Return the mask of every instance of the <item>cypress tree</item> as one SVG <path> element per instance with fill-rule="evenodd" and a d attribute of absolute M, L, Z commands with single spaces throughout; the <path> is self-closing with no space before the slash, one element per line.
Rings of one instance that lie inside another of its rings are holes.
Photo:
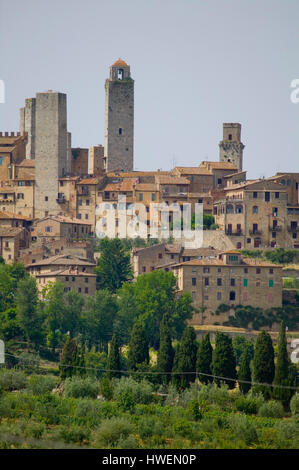
<path fill-rule="evenodd" d="M 244 394 L 245 394 L 249 391 L 251 387 L 251 383 L 245 383 L 241 381 L 251 382 L 251 372 L 250 365 L 251 357 L 249 347 L 246 347 L 242 354 L 241 354 L 239 371 L 238 372 L 239 385 L 240 391 Z"/>
<path fill-rule="evenodd" d="M 183 389 L 187 388 L 190 384 L 190 382 L 194 382 L 196 378 L 196 361 L 197 351 L 198 347 L 196 339 L 196 334 L 194 328 L 190 326 L 187 326 L 184 331 L 181 341 L 178 358 L 178 372 L 182 373 L 178 377 L 178 386 Z"/>
<path fill-rule="evenodd" d="M 147 337 L 146 337 L 144 325 L 140 322 L 135 322 L 132 332 L 131 337 L 129 344 L 128 357 L 128 361 L 129 369 L 133 370 L 137 370 L 137 365 L 144 363 L 149 363 L 149 347 Z"/>
<path fill-rule="evenodd" d="M 232 345 L 232 341 L 231 337 L 223 333 L 217 332 L 216 335 L 215 349 L 213 350 L 212 359 L 212 371 L 213 375 L 233 379 L 237 379 L 236 366 L 236 361 Z M 230 389 L 235 388 L 235 380 L 227 380 L 214 378 L 214 382 L 219 386 L 221 382 L 226 383 Z"/>
<path fill-rule="evenodd" d="M 157 360 L 157 372 L 167 373 L 165 374 L 161 374 L 160 379 L 161 382 L 166 384 L 169 383 L 171 376 L 169 373 L 172 371 L 174 355 L 169 327 L 168 322 L 168 313 L 164 314 L 160 324 L 160 346 L 158 351 Z"/>
<path fill-rule="evenodd" d="M 210 342 L 209 332 L 204 337 L 200 343 L 198 350 L 197 355 L 196 369 L 199 374 L 199 379 L 201 383 L 207 384 L 212 382 L 213 378 L 208 376 L 212 374 L 211 369 L 212 355 L 213 349 Z M 208 374 L 208 375 L 202 375 L 199 373 Z"/>
<path fill-rule="evenodd" d="M 276 385 L 291 386 L 295 386 L 294 381 L 290 371 L 291 362 L 290 361 L 287 350 L 287 344 L 285 330 L 285 325 L 282 320 L 278 343 L 278 352 L 276 364 L 275 369 L 274 384 Z M 273 397 L 283 402 L 284 406 L 288 405 L 294 391 L 292 389 L 288 389 L 276 387 L 273 387 Z"/>
<path fill-rule="evenodd" d="M 256 341 L 254 353 L 253 366 L 253 381 L 259 383 L 263 383 L 272 384 L 274 377 L 275 372 L 274 359 L 274 351 L 271 336 L 267 332 L 263 330 L 258 336 Z M 258 385 L 254 385 L 253 389 L 257 392 L 262 392 L 265 398 L 270 398 L 271 394 L 271 387 L 267 386 Z"/>
<path fill-rule="evenodd" d="M 179 370 L 179 366 L 180 348 L 180 343 L 178 343 L 175 349 L 174 359 L 173 363 L 172 374 L 172 384 L 179 388 L 180 384 L 180 375 L 178 374 Z"/>
<path fill-rule="evenodd" d="M 110 348 L 108 356 L 107 369 L 108 369 L 107 376 L 110 379 L 115 378 L 119 378 L 121 377 L 121 373 L 115 371 L 120 371 L 121 369 L 121 362 L 119 345 L 117 336 L 114 334 L 111 341 Z"/>
<path fill-rule="evenodd" d="M 63 348 L 59 367 L 60 371 L 60 378 L 65 379 L 72 376 L 75 372 L 74 365 L 76 365 L 77 361 L 77 344 L 75 340 L 70 338 L 70 336 L 68 336 Z"/>

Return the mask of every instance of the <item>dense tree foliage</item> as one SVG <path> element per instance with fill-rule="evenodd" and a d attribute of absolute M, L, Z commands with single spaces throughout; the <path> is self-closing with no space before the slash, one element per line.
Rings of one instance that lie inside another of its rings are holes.
<path fill-rule="evenodd" d="M 196 334 L 194 328 L 188 325 L 185 329 L 181 340 L 179 349 L 177 349 L 176 353 L 177 357 L 175 359 L 176 365 L 175 363 L 176 368 L 175 372 L 177 372 L 174 381 L 178 388 L 184 389 L 190 385 L 190 383 L 195 381 L 196 377 L 196 361 L 198 345 L 196 338 Z"/>
<path fill-rule="evenodd" d="M 141 321 L 137 321 L 134 325 L 131 336 L 128 349 L 128 365 L 130 370 L 137 370 L 139 365 L 146 363 L 147 365 L 149 362 L 149 350 L 148 339 L 146 334 L 144 325 Z"/>
<path fill-rule="evenodd" d="M 97 276 L 97 289 L 107 289 L 114 293 L 122 286 L 122 284 L 132 278 L 132 270 L 130 262 L 130 255 L 124 250 L 121 241 L 117 238 L 111 240 L 107 239 L 103 240 L 101 250 L 101 254 L 99 258 L 97 267 L 95 269 Z"/>
<path fill-rule="evenodd" d="M 212 352 L 213 350 L 210 341 L 209 333 L 208 332 L 200 342 L 197 354 L 196 369 L 199 375 L 198 376 L 201 383 L 207 384 L 213 381 L 211 369 L 212 357 Z"/>
<path fill-rule="evenodd" d="M 263 330 L 258 336 L 255 345 L 253 364 L 253 381 L 259 384 L 272 384 L 274 377 L 275 372 L 274 359 L 274 351 L 271 336 L 267 332 Z M 271 387 L 267 386 L 260 385 L 256 385 L 253 387 L 255 391 L 261 391 L 266 398 L 270 397 L 271 393 Z"/>
<path fill-rule="evenodd" d="M 160 324 L 160 343 L 158 352 L 157 357 L 157 371 L 163 373 L 159 377 L 160 383 L 169 383 L 171 376 L 170 374 L 173 366 L 174 352 L 172 345 L 171 337 L 168 322 L 168 314 L 164 314 L 164 315 Z"/>
<path fill-rule="evenodd" d="M 246 345 L 245 348 L 242 353 L 240 359 L 240 366 L 238 372 L 239 387 L 241 392 L 245 394 L 250 390 L 251 386 L 251 374 L 250 363 L 252 358 L 251 357 L 251 353 L 249 345 Z"/>
<path fill-rule="evenodd" d="M 286 407 L 289 403 L 291 398 L 294 392 L 294 390 L 286 388 L 281 388 L 278 386 L 296 386 L 295 382 L 291 372 L 291 363 L 288 355 L 285 328 L 284 322 L 282 322 L 281 325 L 278 343 L 278 349 L 277 360 L 275 366 L 275 371 L 273 392 L 273 397 L 277 399 L 282 401 Z"/>
<path fill-rule="evenodd" d="M 215 348 L 213 351 L 212 367 L 212 371 L 213 375 L 219 378 L 214 378 L 214 380 L 219 386 L 221 382 L 226 383 L 229 388 L 234 388 L 236 384 L 234 380 L 227 380 L 218 377 L 222 377 L 233 379 L 237 379 L 236 366 L 236 361 L 232 345 L 232 341 L 231 337 L 223 333 L 217 332 L 216 335 Z"/>
<path fill-rule="evenodd" d="M 121 370 L 121 363 L 120 350 L 118 342 L 117 336 L 114 334 L 111 341 L 110 346 L 108 357 L 107 368 L 107 376 L 109 379 L 116 378 L 120 378 L 122 373 L 118 372 Z"/>

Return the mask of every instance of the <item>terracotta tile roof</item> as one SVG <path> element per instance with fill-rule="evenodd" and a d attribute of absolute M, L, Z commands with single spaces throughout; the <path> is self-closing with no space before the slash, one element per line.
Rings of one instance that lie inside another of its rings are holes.
<path fill-rule="evenodd" d="M 156 175 L 155 178 L 156 182 L 160 184 L 165 184 L 184 185 L 188 185 L 191 183 L 190 182 L 187 178 L 183 177 L 174 176 L 166 175 Z"/>
<path fill-rule="evenodd" d="M 143 183 L 141 184 L 136 184 L 136 188 L 135 186 L 136 191 L 154 191 L 158 191 L 157 184 L 153 183 Z"/>
<path fill-rule="evenodd" d="M 112 66 L 119 67 L 128 67 L 128 64 L 123 60 L 119 58 L 113 65 L 112 63 Z"/>
<path fill-rule="evenodd" d="M 68 223 L 86 225 L 93 225 L 89 222 L 86 222 L 80 219 L 57 215 L 55 216 L 50 216 L 52 215 L 45 217 L 36 221 L 36 225 L 37 224 L 40 222 L 48 219 L 56 221 L 63 223 Z"/>
<path fill-rule="evenodd" d="M 15 219 L 19 220 L 32 221 L 33 219 L 29 217 L 18 214 L 12 213 L 13 212 L 4 211 L 0 211 L 0 219 L 4 220 L 7 219 L 11 220 Z"/>
<path fill-rule="evenodd" d="M 194 249 L 184 249 L 182 253 L 182 256 L 202 256 L 204 257 L 215 256 L 215 257 L 219 255 L 220 254 L 220 250 L 215 249 L 211 248 L 196 248 Z"/>
<path fill-rule="evenodd" d="M 188 175 L 211 175 L 212 177 L 211 171 L 203 167 L 175 167 L 173 171 L 175 171 L 181 174 Z"/>
<path fill-rule="evenodd" d="M 8 147 L 3 146 L 2 148 L 0 145 L 0 153 L 10 153 L 16 148 L 15 146 L 11 147 L 12 146 Z"/>
<path fill-rule="evenodd" d="M 136 184 L 136 180 L 135 178 L 131 178 L 129 179 L 125 179 L 117 183 L 108 183 L 103 189 L 103 191 L 112 191 L 116 192 L 121 191 L 119 192 L 133 191 Z"/>
<path fill-rule="evenodd" d="M 0 226 L 0 237 L 14 237 L 18 235 L 25 230 L 24 228 L 20 227 L 10 227 Z"/>
<path fill-rule="evenodd" d="M 16 166 L 24 167 L 28 167 L 33 168 L 35 167 L 35 160 L 29 159 L 24 159 L 21 163 Z"/>
<path fill-rule="evenodd" d="M 67 255 L 59 254 L 61 255 L 56 255 L 49 258 L 43 259 L 35 263 L 33 263 L 26 265 L 26 267 L 30 267 L 46 265 L 58 265 L 69 266 L 67 265 L 74 266 L 87 266 L 96 267 L 96 263 L 93 263 L 86 259 L 72 256 L 71 255 Z"/>
<path fill-rule="evenodd" d="M 38 278 L 41 277 L 47 277 L 66 276 L 71 276 L 90 277 L 96 277 L 96 274 L 83 272 L 79 272 L 76 270 L 66 269 L 63 269 L 59 270 L 50 272 L 42 273 L 36 273 L 34 276 Z"/>
<path fill-rule="evenodd" d="M 210 168 L 215 169 L 238 169 L 237 166 L 234 165 L 230 162 L 217 162 L 203 161 L 201 164 L 201 166 Z"/>
<path fill-rule="evenodd" d="M 173 267 L 188 266 L 208 266 L 213 265 L 217 266 L 240 267 L 244 266 L 258 267 L 281 268 L 281 265 L 273 264 L 268 262 L 258 261 L 256 259 L 244 258 L 242 259 L 240 264 L 224 264 L 223 259 L 215 258 L 216 259 L 210 258 L 205 258 L 201 259 L 196 259 L 180 263 L 178 263 Z"/>
<path fill-rule="evenodd" d="M 98 179 L 94 177 L 95 178 L 89 178 L 81 180 L 76 184 L 80 185 L 94 185 L 98 184 L 99 180 Z"/>

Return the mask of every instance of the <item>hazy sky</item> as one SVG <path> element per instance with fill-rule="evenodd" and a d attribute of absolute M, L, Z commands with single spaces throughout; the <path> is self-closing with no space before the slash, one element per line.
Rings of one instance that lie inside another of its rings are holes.
<path fill-rule="evenodd" d="M 68 117 L 68 129 L 72 134 L 72 147 L 87 147 L 104 142 L 104 83 L 109 73 L 109 66 L 120 57 L 130 64 L 132 77 L 135 81 L 135 169 L 170 169 L 174 165 L 197 165 L 203 160 L 218 160 L 223 122 L 240 122 L 242 126 L 242 140 L 244 144 L 244 166 L 250 178 L 271 175 L 278 171 L 299 171 L 299 106 L 290 101 L 291 81 L 299 76 L 299 0 L 70 0 L 0 0 L 0 77 L 6 84 L 6 103 L 0 105 L 0 131 L 15 131 L 19 130 L 19 108 L 24 106 L 25 98 L 34 96 L 38 92 L 50 89 L 67 93 Z"/>

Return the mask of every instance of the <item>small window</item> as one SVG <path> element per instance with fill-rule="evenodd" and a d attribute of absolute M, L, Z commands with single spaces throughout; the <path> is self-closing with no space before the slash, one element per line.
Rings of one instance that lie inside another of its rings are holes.
<path fill-rule="evenodd" d="M 204 267 L 203 270 L 204 273 L 209 273 L 210 271 L 209 267 Z"/>
<path fill-rule="evenodd" d="M 143 199 L 143 193 L 139 193 L 139 201 L 142 201 Z"/>
<path fill-rule="evenodd" d="M 217 278 L 217 286 L 221 286 L 222 284 L 222 279 L 221 278 Z"/>
<path fill-rule="evenodd" d="M 275 192 L 275 199 L 279 199 L 280 192 L 279 194 L 279 192 Z"/>
<path fill-rule="evenodd" d="M 192 286 L 196 286 L 196 278 L 192 278 Z"/>
<path fill-rule="evenodd" d="M 88 199 L 86 199 L 86 206 L 89 206 L 90 204 L 90 200 Z"/>
<path fill-rule="evenodd" d="M 253 192 L 253 198 L 257 198 L 258 197 L 258 193 L 257 192 Z"/>
<path fill-rule="evenodd" d="M 248 279 L 243 279 L 243 287 L 248 287 Z"/>
<path fill-rule="evenodd" d="M 232 134 L 229 134 L 228 138 L 229 136 L 229 140 L 232 140 Z"/>
<path fill-rule="evenodd" d="M 269 282 L 269 287 L 273 287 L 274 286 L 274 282 L 273 279 L 270 279 Z"/>
<path fill-rule="evenodd" d="M 155 193 L 152 193 L 151 199 L 153 200 L 151 201 L 155 201 L 156 197 Z"/>
<path fill-rule="evenodd" d="M 86 286 L 85 291 L 86 295 L 88 292 L 88 288 Z"/>
<path fill-rule="evenodd" d="M 260 268 L 256 268 L 256 274 L 260 274 L 261 273 L 261 269 Z"/>
<path fill-rule="evenodd" d="M 3 164 L 3 157 L 0 157 L 0 166 L 4 165 Z"/>
<path fill-rule="evenodd" d="M 233 301 L 234 299 L 235 301 L 235 292 L 233 291 L 231 291 L 229 295 L 229 300 Z"/>
<path fill-rule="evenodd" d="M 230 286 L 235 286 L 235 280 L 236 279 L 232 278 L 230 284 L 232 285 Z"/>
<path fill-rule="evenodd" d="M 221 292 L 217 292 L 217 300 L 221 300 L 222 299 L 222 295 Z"/>
<path fill-rule="evenodd" d="M 270 201 L 270 192 L 265 192 L 265 201 L 268 202 Z"/>
<path fill-rule="evenodd" d="M 45 201 L 48 201 L 48 196 L 45 196 Z"/>
<path fill-rule="evenodd" d="M 209 286 L 209 278 L 207 277 L 205 277 L 205 286 Z"/>
<path fill-rule="evenodd" d="M 244 273 L 248 273 L 248 268 L 244 268 Z"/>
<path fill-rule="evenodd" d="M 85 214 L 85 219 L 87 220 L 89 218 L 88 214 Z M 83 230 L 83 229 L 82 228 L 82 230 Z"/>
<path fill-rule="evenodd" d="M 258 206 L 253 206 L 252 211 L 255 215 L 256 214 L 258 213 Z"/>
<path fill-rule="evenodd" d="M 142 272 L 146 272 L 146 266 L 143 266 L 142 268 Z"/>
<path fill-rule="evenodd" d="M 122 128 L 119 128 L 119 135 L 122 135 Z"/>
<path fill-rule="evenodd" d="M 163 254 L 161 253 L 159 253 L 158 256 L 159 259 L 162 259 L 163 258 Z"/>
<path fill-rule="evenodd" d="M 88 277 L 85 278 L 85 283 L 88 283 Z"/>

